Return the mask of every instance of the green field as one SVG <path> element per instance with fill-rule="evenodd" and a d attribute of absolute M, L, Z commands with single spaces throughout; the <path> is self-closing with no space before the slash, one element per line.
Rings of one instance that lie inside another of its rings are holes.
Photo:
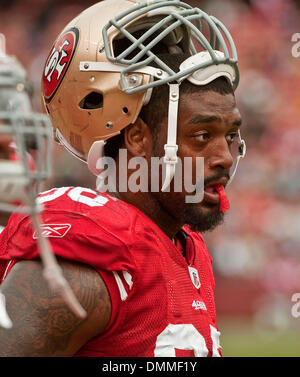
<path fill-rule="evenodd" d="M 222 353 L 224 357 L 300 357 L 300 318 L 295 320 L 293 324 L 287 328 L 277 330 L 271 329 L 265 329 L 257 328 L 251 321 L 231 318 L 220 318 L 218 321 L 218 326 L 221 332 L 220 342 L 222 347 Z"/>

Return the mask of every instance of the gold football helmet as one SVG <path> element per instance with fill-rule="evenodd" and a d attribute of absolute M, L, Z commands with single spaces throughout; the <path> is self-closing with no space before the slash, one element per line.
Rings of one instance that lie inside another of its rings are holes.
<path fill-rule="evenodd" d="M 195 85 L 204 85 L 218 77 L 225 76 L 235 88 L 238 84 L 239 75 L 235 45 L 228 31 L 220 21 L 200 10 L 178 0 L 152 0 L 148 1 L 122 0 L 105 0 L 92 6 L 84 11 L 68 24 L 56 40 L 46 61 L 42 79 L 42 100 L 46 110 L 51 117 L 56 139 L 77 157 L 88 163 L 89 169 L 97 176 L 101 172 L 97 167 L 97 161 L 103 154 L 105 140 L 117 135 L 123 129 L 135 121 L 144 105 L 149 102 L 153 87 L 168 83 L 170 87 L 168 138 L 165 145 L 166 178 L 162 190 L 168 187 L 174 175 L 177 161 L 177 118 L 179 95 L 179 85 L 184 80 L 188 80 Z M 175 53 L 182 52 L 190 55 L 176 73 L 157 56 L 161 52 Z"/>

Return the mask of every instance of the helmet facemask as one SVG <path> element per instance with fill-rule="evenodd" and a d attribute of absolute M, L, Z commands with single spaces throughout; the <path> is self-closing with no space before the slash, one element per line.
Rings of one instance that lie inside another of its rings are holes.
<path fill-rule="evenodd" d="M 7 153 L 0 158 L 0 211 L 14 212 L 13 211 L 32 213 L 37 211 L 35 198 L 39 190 L 39 184 L 51 175 L 51 154 L 52 132 L 49 118 L 45 115 L 32 112 L 30 99 L 31 87 L 26 78 L 26 72 L 20 64 L 14 57 L 5 55 L 1 50 L 0 59 L 0 144 Z M 7 145 L 1 144 L 1 140 L 7 140 Z M 33 152 L 36 158 L 34 160 L 29 152 Z"/>
<path fill-rule="evenodd" d="M 50 176 L 51 168 L 51 161 L 50 157 L 52 136 L 49 121 L 43 114 L 35 114 L 25 115 L 21 113 L 11 113 L 6 111 L 0 111 L 0 137 L 7 137 L 11 139 L 9 146 L 10 154 L 8 159 L 0 159 L 0 211 L 29 213 L 30 214 L 38 211 L 35 199 L 40 189 L 40 185 L 44 180 Z M 28 147 L 35 147 L 31 150 L 37 155 L 34 160 L 30 154 Z"/>

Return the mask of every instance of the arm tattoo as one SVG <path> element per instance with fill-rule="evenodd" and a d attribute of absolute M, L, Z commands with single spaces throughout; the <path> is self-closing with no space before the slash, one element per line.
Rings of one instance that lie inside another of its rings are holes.
<path fill-rule="evenodd" d="M 42 275 L 42 266 L 40 261 L 21 261 L 15 265 L 6 279 L 1 286 L 1 291 L 5 294 L 7 303 L 7 310 L 13 322 L 13 328 L 9 330 L 0 328 L 0 356 L 71 356 L 91 338 L 101 333 L 104 329 L 110 318 L 111 305 L 109 296 L 105 285 L 98 273 L 92 268 L 83 264 L 60 260 L 64 275 L 68 281 L 78 299 L 89 315 L 83 320 L 75 316 L 61 298 L 50 291 Z"/>

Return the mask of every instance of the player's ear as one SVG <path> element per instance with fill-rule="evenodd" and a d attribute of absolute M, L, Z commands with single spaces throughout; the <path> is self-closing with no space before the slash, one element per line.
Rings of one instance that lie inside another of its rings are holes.
<path fill-rule="evenodd" d="M 151 156 L 152 146 L 152 137 L 150 129 L 147 125 L 142 119 L 138 117 L 134 123 L 129 126 L 125 128 L 124 137 L 124 141 L 125 147 L 132 156 L 137 157 L 146 157 L 146 158 Z"/>

